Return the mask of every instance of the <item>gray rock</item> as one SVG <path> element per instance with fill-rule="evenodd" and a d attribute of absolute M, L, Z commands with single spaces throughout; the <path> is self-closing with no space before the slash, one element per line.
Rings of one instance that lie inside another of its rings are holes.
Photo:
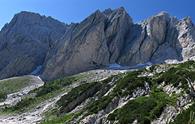
<path fill-rule="evenodd" d="M 110 13 L 97 11 L 90 16 L 82 22 L 72 27 L 69 31 L 65 33 L 64 37 L 59 41 L 59 45 L 57 45 L 57 51 L 48 61 L 45 65 L 45 69 L 43 73 L 42 78 L 47 79 L 53 79 L 64 75 L 68 75 L 96 68 L 107 65 L 110 63 L 114 63 L 120 55 L 125 43 L 125 36 L 131 28 L 132 22 L 131 18 L 128 15 L 123 8 L 119 8 L 121 9 L 114 10 Z"/>
<path fill-rule="evenodd" d="M 171 106 L 168 106 L 168 108 L 167 106 L 161 115 L 158 119 L 153 121 L 151 124 L 165 124 L 170 123 L 174 116 L 175 117 L 177 113 L 177 109 L 176 111 L 175 107 Z"/>
<path fill-rule="evenodd" d="M 20 13 L 15 15 L 11 22 L 10 23 L 5 25 L 1 31 L 0 34 L 0 58 L 1 56 L 0 64 L 0 79 L 5 78 L 13 76 L 20 75 L 28 74 L 38 66 L 43 64 L 45 58 L 48 51 L 55 43 L 57 39 L 58 39 L 65 33 L 66 29 L 66 25 L 60 22 L 49 17 L 42 16 L 38 14 L 27 12 L 22 12 Z"/>
<path fill-rule="evenodd" d="M 41 69 L 41 77 L 46 80 L 52 80 L 61 77 L 93 69 L 105 67 L 106 66 L 115 63 L 128 66 L 132 66 L 138 64 L 143 64 L 148 62 L 157 63 L 174 62 L 185 61 L 190 59 L 194 59 L 195 53 L 195 28 L 192 21 L 189 17 L 179 20 L 171 16 L 165 12 L 162 12 L 149 18 L 142 22 L 137 24 L 133 23 L 131 18 L 123 8 L 113 10 L 109 9 L 102 12 L 98 10 L 80 23 L 66 25 L 51 18 L 28 12 L 22 12 L 16 15 L 9 24 L 6 24 L 0 33 L 0 78 L 4 78 L 18 75 L 29 74 L 35 69 L 40 66 L 44 68 Z"/>
<path fill-rule="evenodd" d="M 55 54 L 51 55 L 46 62 L 44 71 L 42 75 L 42 78 L 49 80 L 57 78 L 65 75 L 69 75 L 80 72 L 105 66 L 111 63 L 118 63 L 122 65 L 126 65 L 130 66 L 142 63 L 152 62 L 153 63 L 163 63 L 167 60 L 182 61 L 190 58 L 194 56 L 194 42 L 193 40 L 195 35 L 194 32 L 194 27 L 191 20 L 188 18 L 181 20 L 179 20 L 173 17 L 169 16 L 166 12 L 162 12 L 156 15 L 151 17 L 140 24 L 134 24 L 130 16 L 125 12 L 124 8 L 120 8 L 115 10 L 108 9 L 103 12 L 97 11 L 90 16 L 82 22 L 73 26 L 70 29 L 59 42 L 55 49 L 56 49 Z"/>

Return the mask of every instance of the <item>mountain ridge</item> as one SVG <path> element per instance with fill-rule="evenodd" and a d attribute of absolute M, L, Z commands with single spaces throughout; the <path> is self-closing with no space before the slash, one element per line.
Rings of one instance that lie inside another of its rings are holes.
<path fill-rule="evenodd" d="M 195 29 L 192 20 L 188 17 L 181 20 L 171 16 L 166 12 L 161 12 L 148 18 L 140 23 L 134 23 L 132 19 L 123 7 L 113 10 L 109 9 L 102 11 L 98 10 L 79 23 L 73 23 L 68 25 L 60 22 L 50 17 L 42 16 L 40 14 L 29 12 L 22 12 L 16 15 L 9 24 L 3 27 L 0 33 L 0 56 L 11 56 L 11 58 L 3 58 L 0 62 L 0 69 L 1 79 L 13 76 L 28 74 L 41 65 L 42 67 L 42 72 L 41 77 L 45 80 L 52 80 L 61 77 L 97 68 L 101 68 L 115 63 L 127 66 L 131 66 L 142 63 L 152 62 L 154 64 L 159 63 L 163 63 L 166 61 L 171 60 L 184 61 L 182 60 L 192 59 L 195 54 L 194 49 Z M 33 49 L 35 50 L 24 54 L 28 57 L 22 57 L 21 61 L 26 60 L 33 66 L 29 67 L 22 62 L 18 62 L 14 57 L 13 53 L 18 52 L 25 51 Z M 9 49 L 14 49 L 14 52 L 5 52 L 5 48 L 8 43 Z M 28 41 L 30 47 L 27 47 L 23 44 Z M 13 28 L 15 19 L 18 25 Z M 21 43 L 13 41 L 17 38 Z M 39 43 L 34 46 L 32 41 Z M 25 71 L 20 68 L 29 68 Z M 11 34 L 7 31 L 12 30 Z M 20 17 L 17 21 L 16 17 Z M 9 40 L 5 38 L 9 36 Z M 17 68 L 14 70 L 10 69 L 12 68 Z M 43 59 L 38 60 L 39 57 Z M 37 48 L 41 46 L 43 48 Z"/>
<path fill-rule="evenodd" d="M 41 124 L 57 124 L 61 123 L 76 124 L 127 124 L 131 123 L 136 124 L 177 124 L 194 123 L 195 101 L 195 27 L 192 21 L 189 17 L 179 20 L 165 12 L 160 13 L 147 19 L 141 23 L 134 23 L 132 18 L 127 13 L 123 7 L 115 10 L 108 9 L 104 11 L 97 10 L 81 22 L 67 25 L 56 20 L 42 16 L 33 13 L 23 12 L 15 16 L 12 20 L 0 33 L 0 78 L 5 79 L 0 81 L 0 99 L 0 123 L 5 124 L 13 123 L 28 124 L 40 123 Z"/>

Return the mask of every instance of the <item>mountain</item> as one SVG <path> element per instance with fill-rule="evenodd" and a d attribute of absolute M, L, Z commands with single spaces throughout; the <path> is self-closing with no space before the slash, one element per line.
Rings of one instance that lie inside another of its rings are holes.
<path fill-rule="evenodd" d="M 31 73 L 32 71 L 36 69 L 36 67 L 43 64 L 47 53 L 50 48 L 52 48 L 53 44 L 55 44 L 56 40 L 60 38 L 66 32 L 67 26 L 64 24 L 50 17 L 41 16 L 41 15 L 33 13 L 27 12 L 22 12 L 20 13 L 15 15 L 14 17 L 9 24 L 6 24 L 3 28 L 0 33 L 0 58 L 1 56 L 0 65 L 0 77 L 1 79 L 18 75 L 22 75 Z"/>
<path fill-rule="evenodd" d="M 167 12 L 162 12 L 145 20 L 140 23 L 133 23 L 132 19 L 125 10 L 123 7 L 114 10 L 108 9 L 102 12 L 98 10 L 92 14 L 80 23 L 73 23 L 69 25 L 66 25 L 49 17 L 41 16 L 37 14 L 26 12 L 22 12 L 16 15 L 9 24 L 4 27 L 0 33 L 0 54 L 1 58 L 0 65 L 0 78 L 4 78 L 19 75 L 28 74 L 39 69 L 42 79 L 47 80 L 51 80 L 68 75 L 76 74 L 81 72 L 98 68 L 103 68 L 116 63 L 122 66 L 134 66 L 138 64 L 144 64 L 149 62 L 153 64 L 171 62 L 185 61 L 194 58 L 195 53 L 194 50 L 195 29 L 194 25 L 189 17 L 187 17 L 181 20 L 170 16 Z"/>
<path fill-rule="evenodd" d="M 74 23 L 67 25 L 52 18 L 29 12 L 23 12 L 16 14 L 10 23 L 6 24 L 0 32 L 0 80 L 0 111 L 0 124 L 64 124 L 130 124 L 195 124 L 195 119 L 194 115 L 195 109 L 195 51 L 195 28 L 192 20 L 188 17 L 180 20 L 171 16 L 167 12 L 162 12 L 139 23 L 134 23 L 132 18 L 128 15 L 124 8 L 119 8 L 114 10 L 108 9 L 102 12 L 98 10 L 80 23 Z"/>
<path fill-rule="evenodd" d="M 54 79 L 61 76 L 73 74 L 92 69 L 104 67 L 110 64 L 116 63 L 127 66 L 132 66 L 137 64 L 150 62 L 154 64 L 157 63 L 163 63 L 169 60 L 174 60 L 181 61 L 190 59 L 195 55 L 194 51 L 194 47 L 195 29 L 191 19 L 187 17 L 181 20 L 175 18 L 164 12 L 162 12 L 154 16 L 153 16 L 139 24 L 134 24 L 131 18 L 123 8 L 118 8 L 120 9 L 112 10 L 109 9 L 102 12 L 97 11 L 80 23 L 73 26 L 68 30 L 58 43 L 56 52 L 49 58 L 45 65 L 45 68 L 42 75 L 42 79 Z"/>

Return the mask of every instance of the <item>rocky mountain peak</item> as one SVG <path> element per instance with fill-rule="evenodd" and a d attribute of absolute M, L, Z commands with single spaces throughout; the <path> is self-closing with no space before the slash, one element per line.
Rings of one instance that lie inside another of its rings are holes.
<path fill-rule="evenodd" d="M 18 18 L 28 17 L 32 18 L 36 17 L 41 18 L 41 15 L 37 13 L 26 11 L 22 11 L 20 12 L 14 15 L 16 16 L 13 17 Z"/>
<path fill-rule="evenodd" d="M 111 14 L 113 12 L 120 12 L 118 13 L 126 12 L 125 8 L 124 7 L 120 7 L 116 9 L 113 9 L 109 8 L 104 10 L 103 13 L 107 14 Z"/>
<path fill-rule="evenodd" d="M 22 68 L 27 68 L 28 64 L 32 66 L 25 71 L 20 74 L 26 74 L 32 71 L 39 65 L 43 66 L 43 72 L 41 76 L 46 80 L 51 80 L 65 75 L 69 75 L 96 68 L 104 67 L 110 64 L 116 63 L 127 66 L 132 66 L 137 64 L 150 62 L 155 63 L 163 63 L 168 59 L 181 61 L 193 57 L 195 54 L 194 49 L 195 32 L 193 22 L 189 17 L 182 20 L 179 20 L 171 16 L 166 12 L 161 12 L 147 19 L 142 24 L 137 24 L 133 23 L 132 19 L 123 7 L 116 9 L 108 9 L 104 11 L 97 10 L 83 21 L 76 24 L 66 25 L 50 17 L 42 16 L 38 14 L 25 11 L 15 15 L 11 22 L 4 27 L 0 34 L 0 55 L 2 59 L 2 63 L 0 63 L 0 72 L 1 78 L 8 77 L 11 75 L 19 75 L 20 67 L 13 72 L 9 71 L 17 62 L 24 66 L 23 59 L 30 61 Z M 16 58 L 22 58 L 17 61 Z"/>
<path fill-rule="evenodd" d="M 89 16 L 89 18 L 94 16 L 97 17 L 103 15 L 101 11 L 99 10 L 97 10 Z"/>
<path fill-rule="evenodd" d="M 163 16 L 170 17 L 169 13 L 165 11 L 163 11 L 159 12 L 156 16 Z"/>
<path fill-rule="evenodd" d="M 109 15 L 114 11 L 110 8 L 107 9 L 102 12 L 107 15 Z"/>
<path fill-rule="evenodd" d="M 194 25 L 192 20 L 191 17 L 186 17 L 182 19 L 180 23 L 180 25 L 181 25 L 185 26 L 186 30 L 188 28 L 189 29 L 194 28 Z"/>
<path fill-rule="evenodd" d="M 112 22 L 114 20 L 121 17 L 127 17 L 131 20 L 132 20 L 131 18 L 123 7 L 121 7 L 117 9 L 112 9 L 114 10 L 110 9 L 110 8 L 103 11 L 97 10 L 93 13 L 87 18 L 83 21 L 82 22 L 86 21 L 87 20 L 93 20 L 93 21 L 97 20 L 101 20 L 103 17 L 103 19 L 107 19 Z"/>
<path fill-rule="evenodd" d="M 172 18 L 167 12 L 163 11 L 153 16 L 148 19 L 149 22 L 155 22 L 162 21 L 160 22 L 166 21 L 166 22 L 170 21 L 171 17 Z"/>
<path fill-rule="evenodd" d="M 57 39 L 61 38 L 64 33 L 66 32 L 67 28 L 65 24 L 58 21 L 50 17 L 42 16 L 38 14 L 30 12 L 23 11 L 15 15 L 13 19 L 12 19 L 10 23 L 6 24 L 0 33 L 0 54 L 1 58 L 0 65 L 0 77 L 3 78 L 9 77 L 15 75 L 19 75 L 28 74 L 32 72 L 38 66 L 43 64 L 46 55 L 48 51 L 55 43 Z M 15 67 L 14 71 L 9 71 L 14 69 Z"/>
<path fill-rule="evenodd" d="M 22 11 L 14 15 L 13 19 L 12 20 L 16 19 L 21 20 L 23 19 L 25 21 L 29 21 L 29 23 L 32 22 L 40 21 L 41 20 L 45 20 L 50 21 L 63 23 L 55 19 L 50 16 L 41 15 L 38 13 L 30 12 L 26 11 Z"/>
<path fill-rule="evenodd" d="M 112 10 L 118 13 L 127 13 L 124 7 L 119 7 L 119 8 Z"/>
<path fill-rule="evenodd" d="M 43 35 L 41 32 L 44 33 L 48 32 L 51 29 L 54 31 L 49 33 L 52 34 L 57 34 L 56 30 L 60 30 L 61 33 L 63 33 L 65 32 L 68 25 L 65 24 L 49 16 L 48 17 L 43 15 L 43 16 L 37 13 L 22 11 L 14 16 L 14 17 L 8 25 L 9 26 L 7 26 L 9 30 L 13 29 L 12 33 L 13 32 L 17 33 L 26 32 L 26 36 L 28 34 L 33 35 L 31 34 L 35 35 L 36 34 L 33 34 L 38 32 L 34 32 L 38 30 L 39 34 L 36 35 Z"/>
<path fill-rule="evenodd" d="M 34 24 L 39 22 L 43 19 L 41 18 L 47 18 L 45 17 L 40 15 L 40 14 L 24 11 L 23 11 L 19 13 L 14 16 L 10 23 L 10 25 L 14 26 L 15 25 L 21 25 L 21 26 L 29 24 Z"/>
<path fill-rule="evenodd" d="M 126 18 L 127 20 L 125 21 L 131 21 L 132 23 L 132 19 L 131 18 L 123 7 L 120 7 L 120 8 L 112 10 L 110 9 L 104 11 L 103 13 L 108 13 L 106 14 L 109 19 L 110 21 L 111 19 L 111 22 L 115 19 L 122 17 L 122 18 Z"/>

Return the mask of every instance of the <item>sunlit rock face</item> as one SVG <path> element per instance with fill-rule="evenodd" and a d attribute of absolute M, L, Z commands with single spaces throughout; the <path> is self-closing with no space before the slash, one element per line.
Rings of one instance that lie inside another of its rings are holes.
<path fill-rule="evenodd" d="M 177 62 L 194 58 L 195 52 L 194 48 L 195 30 L 192 20 L 188 17 L 181 20 L 170 16 L 167 12 L 162 12 L 145 20 L 140 23 L 133 23 L 133 21 L 124 8 L 119 8 L 114 10 L 108 9 L 102 12 L 98 10 L 92 14 L 80 23 L 73 23 L 69 25 L 66 25 L 49 17 L 41 16 L 38 14 L 27 12 L 22 12 L 16 15 L 9 24 L 6 24 L 0 33 L 0 78 L 4 78 L 19 75 L 27 74 L 31 73 L 39 67 L 42 67 L 39 73 L 43 79 L 48 80 L 56 79 L 56 78 L 98 68 L 107 67 L 109 64 L 116 63 L 122 66 L 133 66 L 150 62 L 154 64 L 157 63 L 163 63 L 167 61 L 171 63 Z"/>
<path fill-rule="evenodd" d="M 97 11 L 80 23 L 76 24 L 70 28 L 60 40 L 56 46 L 54 54 L 50 56 L 48 60 L 45 64 L 45 69 L 42 76 L 45 79 L 53 79 L 61 76 L 68 75 L 91 69 L 93 69 L 108 65 L 112 63 L 117 63 L 121 65 L 130 66 L 141 64 L 149 62 L 156 63 L 163 63 L 167 60 L 180 61 L 184 60 L 189 59 L 194 56 L 195 52 L 193 52 L 194 48 L 194 27 L 192 22 L 190 18 L 186 18 L 182 20 L 179 20 L 174 17 L 171 17 L 167 12 L 162 12 L 154 16 L 153 16 L 138 24 L 134 24 L 131 18 L 123 8 L 118 8 L 120 9 L 112 10 L 109 9 L 102 12 Z"/>
<path fill-rule="evenodd" d="M 108 65 L 110 63 L 115 63 L 118 59 L 122 53 L 125 46 L 126 38 L 133 24 L 131 19 L 128 15 L 123 8 L 115 10 L 107 10 L 103 12 L 97 11 L 80 23 L 75 25 L 70 29 L 65 34 L 62 39 L 57 43 L 59 43 L 57 52 L 47 61 L 43 75 L 44 78 L 54 78 L 57 76 L 67 75 L 72 74 L 91 69 L 98 68 L 102 66 Z"/>

